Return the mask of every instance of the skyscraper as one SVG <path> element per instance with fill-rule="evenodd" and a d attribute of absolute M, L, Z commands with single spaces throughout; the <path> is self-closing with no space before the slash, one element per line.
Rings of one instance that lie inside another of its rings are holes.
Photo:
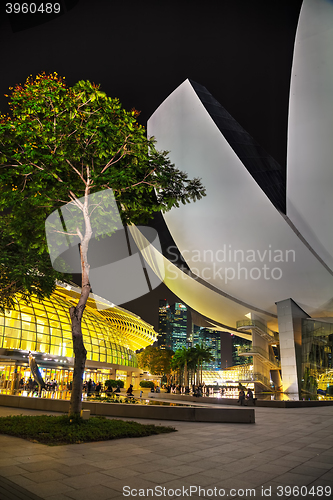
<path fill-rule="evenodd" d="M 159 302 L 159 312 L 158 333 L 157 344 L 159 348 L 164 349 L 166 348 L 166 344 L 167 322 L 167 309 L 170 307 L 166 299 L 161 299 Z"/>
<path fill-rule="evenodd" d="M 192 342 L 192 346 L 201 345 L 205 347 L 210 349 L 210 352 L 214 360 L 207 362 L 203 362 L 203 370 L 221 370 L 221 336 L 219 331 L 212 330 L 207 328 L 201 327 L 194 325 L 193 327 Z"/>
<path fill-rule="evenodd" d="M 166 327 L 165 348 L 175 351 L 182 348 L 188 346 L 187 335 L 187 308 L 184 304 L 180 303 L 176 303 L 171 306 L 166 305 Z"/>

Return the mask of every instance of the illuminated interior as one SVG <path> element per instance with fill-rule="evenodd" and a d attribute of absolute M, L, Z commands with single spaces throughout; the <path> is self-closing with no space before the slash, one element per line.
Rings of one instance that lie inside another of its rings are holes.
<path fill-rule="evenodd" d="M 69 304 L 62 289 L 57 289 L 50 299 L 45 299 L 40 303 L 37 298 L 33 298 L 30 304 L 26 304 L 17 295 L 15 310 L 6 311 L 0 318 L 0 348 L 22 350 L 45 353 L 58 356 L 73 357 L 71 326 L 69 311 Z M 116 308 L 111 311 L 98 311 L 87 305 L 82 321 L 82 329 L 85 346 L 87 350 L 87 359 L 95 361 L 119 364 L 126 366 L 136 366 L 136 358 L 133 350 L 146 346 L 153 342 L 156 335 L 151 326 L 128 313 Z"/>
<path fill-rule="evenodd" d="M 25 358 L 24 352 L 32 351 L 40 360 L 52 361 L 56 370 L 56 364 L 63 363 L 68 363 L 68 370 L 74 356 L 72 345 L 71 322 L 69 312 L 69 308 L 77 303 L 80 290 L 72 286 L 60 284 L 50 298 L 39 301 L 36 297 L 32 297 L 31 301 L 28 305 L 19 294 L 15 298 L 15 308 L 0 315 L 0 353 L 3 359 L 9 360 L 19 354 Z M 108 308 L 100 310 L 101 303 L 95 298 L 89 297 L 82 321 L 82 329 L 84 344 L 87 351 L 87 368 L 92 367 L 91 362 L 95 363 L 97 372 L 102 372 L 104 367 L 108 371 L 102 378 L 110 378 L 112 369 L 111 365 L 116 367 L 118 378 L 126 377 L 126 370 L 122 374 L 121 368 L 132 367 L 137 370 L 137 361 L 135 350 L 146 347 L 156 340 L 157 335 L 152 326 L 146 323 L 139 317 L 121 308 L 109 304 Z"/>

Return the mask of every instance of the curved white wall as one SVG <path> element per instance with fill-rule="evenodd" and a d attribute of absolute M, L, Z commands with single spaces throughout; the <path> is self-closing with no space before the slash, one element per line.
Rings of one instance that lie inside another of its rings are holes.
<path fill-rule="evenodd" d="M 257 184 L 231 148 L 207 112 L 190 83 L 187 79 L 159 107 L 148 122 L 148 135 L 157 137 L 157 148 L 170 150 L 170 159 L 181 169 L 188 172 L 190 177 L 200 176 L 207 189 L 207 195 L 203 200 L 173 209 L 164 216 L 170 231 L 191 270 L 219 289 L 248 304 L 266 311 L 276 314 L 275 302 L 291 297 L 310 314 L 323 316 L 331 314 L 328 304 L 332 296 L 333 278 L 296 235 Z M 244 256 L 255 258 L 252 262 L 241 262 L 241 252 L 229 259 L 228 249 L 244 251 Z M 242 309 L 236 307 L 234 313 L 228 318 L 230 322 L 245 318 Z M 280 269 L 272 277 L 270 271 L 274 268 Z M 280 257 L 284 261 L 276 262 L 274 258 Z M 262 274 L 258 280 L 259 273 L 253 269 L 258 268 Z M 226 261 L 221 260 L 226 249 Z M 232 280 L 232 270 L 236 273 Z M 238 273 L 239 267 L 245 269 Z M 247 271 L 248 279 L 244 279 Z"/>
<path fill-rule="evenodd" d="M 301 11 L 295 44 L 290 96 L 288 142 L 287 185 L 287 214 L 304 237 L 331 269 L 333 269 L 333 95 L 333 2 L 329 0 L 304 0 Z"/>

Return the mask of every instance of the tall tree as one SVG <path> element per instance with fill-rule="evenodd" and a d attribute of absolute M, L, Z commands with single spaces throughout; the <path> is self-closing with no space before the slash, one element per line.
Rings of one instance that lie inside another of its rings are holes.
<path fill-rule="evenodd" d="M 171 163 L 165 151 L 160 152 L 156 150 L 154 138 L 146 138 L 145 129 L 136 122 L 138 111 L 125 111 L 118 100 L 108 97 L 98 86 L 87 81 L 80 81 L 72 87 L 67 87 L 63 78 L 55 74 L 41 74 L 34 78 L 30 76 L 23 85 L 16 85 L 12 90 L 9 103 L 10 112 L 0 118 L 0 210 L 9 209 L 13 221 L 8 236 L 24 251 L 28 252 L 29 243 L 22 238 L 22 228 L 26 227 L 26 213 L 34 222 L 32 241 L 39 241 L 39 247 L 35 248 L 36 262 L 27 261 L 26 274 L 39 267 L 37 255 L 44 255 L 48 251 L 44 228 L 44 219 L 67 202 L 82 213 L 83 225 L 70 230 L 80 238 L 80 251 L 82 278 L 81 295 L 77 305 L 70 308 L 73 344 L 75 358 L 74 365 L 73 387 L 70 405 L 70 414 L 79 414 L 81 409 L 82 387 L 86 356 L 81 327 L 82 317 L 90 291 L 88 251 L 89 243 L 94 234 L 91 218 L 102 211 L 101 204 L 90 196 L 103 190 L 112 190 L 124 224 L 134 224 L 146 222 L 156 211 L 166 211 L 179 204 L 197 200 L 206 194 L 199 178 L 191 180 Z M 46 276 L 48 272 L 43 268 L 39 274 Z M 44 288 L 40 287 L 40 298 Z"/>
<path fill-rule="evenodd" d="M 214 360 L 214 358 L 211 353 L 211 348 L 207 347 L 202 343 L 201 344 L 197 344 L 193 350 L 193 357 L 195 360 L 198 370 L 197 379 L 197 383 L 200 384 L 202 383 L 202 371 L 203 363 L 205 362 L 209 362 Z"/>
<path fill-rule="evenodd" d="M 157 347 L 152 346 L 148 346 L 141 352 L 137 354 L 139 368 L 149 371 L 152 375 L 156 375 L 163 376 L 163 375 L 170 376 L 171 368 L 171 362 L 174 352 L 171 350 L 165 349 L 161 349 Z"/>
<path fill-rule="evenodd" d="M 178 371 L 180 375 L 180 383 L 185 385 L 189 385 L 189 369 L 193 368 L 193 364 L 194 358 L 193 356 L 194 350 L 192 347 L 186 348 L 184 345 L 182 348 L 177 350 L 172 360 L 172 365 L 173 369 Z"/>

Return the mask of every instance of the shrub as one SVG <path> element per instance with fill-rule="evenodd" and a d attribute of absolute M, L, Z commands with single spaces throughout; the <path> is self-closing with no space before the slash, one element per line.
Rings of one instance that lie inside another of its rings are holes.
<path fill-rule="evenodd" d="M 107 387 L 117 388 L 115 387 L 119 386 L 121 388 L 125 387 L 124 386 L 124 381 L 120 380 L 108 379 L 110 380 L 106 380 L 104 385 Z"/>
<path fill-rule="evenodd" d="M 59 445 L 79 443 L 98 441 L 116 439 L 128 437 L 137 437 L 148 436 L 153 434 L 168 433 L 177 430 L 171 427 L 157 426 L 149 424 L 142 424 L 132 421 L 124 421 L 116 419 L 107 419 L 104 417 L 93 417 L 86 421 L 79 418 L 70 418 L 67 416 L 48 416 L 44 415 L 32 416 L 19 416 L 0 417 L 0 434 L 4 434 L 18 437 L 35 442 L 51 445 Z"/>
<path fill-rule="evenodd" d="M 141 386 L 139 387 L 146 388 L 154 388 L 154 382 L 150 381 L 141 381 L 139 385 Z"/>

